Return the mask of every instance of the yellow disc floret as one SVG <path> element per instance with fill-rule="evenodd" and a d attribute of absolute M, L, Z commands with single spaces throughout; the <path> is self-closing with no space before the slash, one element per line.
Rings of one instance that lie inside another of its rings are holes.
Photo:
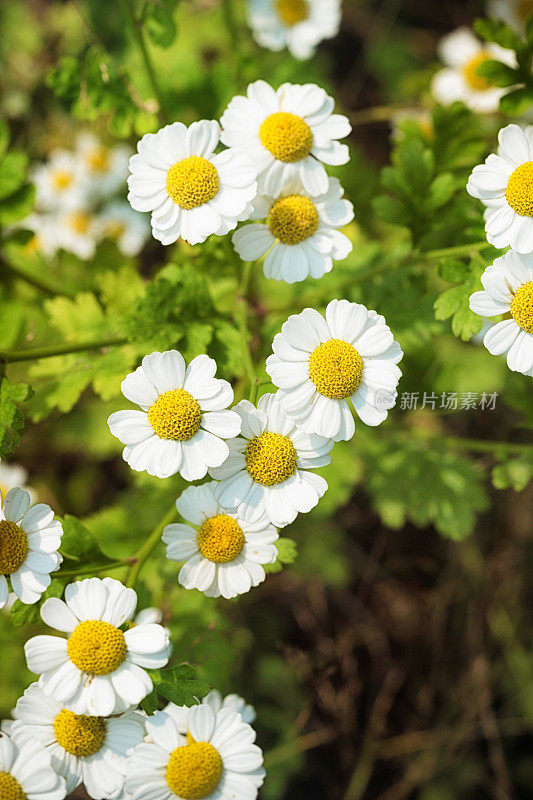
<path fill-rule="evenodd" d="M 219 180 L 217 171 L 214 165 L 204 157 L 192 156 L 173 165 L 167 172 L 166 184 L 167 192 L 174 202 L 181 207 L 189 210 L 205 204 L 215 196 L 219 189 Z"/>
<path fill-rule="evenodd" d="M 466 63 L 462 68 L 463 76 L 468 86 L 475 91 L 486 91 L 492 88 L 491 84 L 482 76 L 478 74 L 477 70 L 482 64 L 491 59 L 491 54 L 485 51 L 481 51 Z"/>
<path fill-rule="evenodd" d="M 309 6 L 307 0 L 275 0 L 275 7 L 279 17 L 287 27 L 291 27 L 307 19 L 309 15 Z"/>
<path fill-rule="evenodd" d="M 308 156 L 313 145 L 313 135 L 311 129 L 301 117 L 287 112 L 277 112 L 267 116 L 259 128 L 259 138 L 264 147 L 277 159 L 287 163 L 294 163 Z"/>
<path fill-rule="evenodd" d="M 314 204 L 307 196 L 292 195 L 276 200 L 269 211 L 268 224 L 272 235 L 284 244 L 295 245 L 312 235 L 317 229 L 319 222 L 319 216 Z"/>
<path fill-rule="evenodd" d="M 82 672 L 92 675 L 106 675 L 116 670 L 125 660 L 127 653 L 127 648 L 123 632 L 111 624 L 100 620 L 80 622 L 67 641 L 67 647 L 70 660 Z"/>
<path fill-rule="evenodd" d="M 106 722 L 104 718 L 91 716 L 79 715 L 67 709 L 62 709 L 60 713 L 56 716 L 53 724 L 56 741 L 69 753 L 78 757 L 88 757 L 98 752 L 103 745 L 106 735 Z"/>
<path fill-rule="evenodd" d="M 86 154 L 86 161 L 90 170 L 97 173 L 105 172 L 109 169 L 110 163 L 110 159 L 109 150 L 104 147 L 98 147 L 91 150 Z"/>
<path fill-rule="evenodd" d="M 211 744 L 204 742 L 194 742 L 175 749 L 170 755 L 165 777 L 168 785 L 173 793 L 184 800 L 200 800 L 209 796 L 218 786 L 223 770 L 223 764 L 220 754 Z"/>
<path fill-rule="evenodd" d="M 83 235 L 87 233 L 90 227 L 91 219 L 89 215 L 85 213 L 81 212 L 75 212 L 69 215 L 69 221 L 71 229 L 78 235 Z"/>
<path fill-rule="evenodd" d="M 215 563 L 226 563 L 235 559 L 241 551 L 244 544 L 244 536 L 241 528 L 233 518 L 226 514 L 220 514 L 206 520 L 199 529 L 197 540 L 200 551 L 204 557 Z"/>
<path fill-rule="evenodd" d="M 17 571 L 24 561 L 28 552 L 28 544 L 26 534 L 17 524 L 3 519 L 0 523 L 0 575 L 10 575 Z"/>
<path fill-rule="evenodd" d="M 8 773 L 0 770 L 0 796 L 1 800 L 26 800 L 26 795 L 21 787 L 14 777 Z"/>
<path fill-rule="evenodd" d="M 533 280 L 519 287 L 516 292 L 512 301 L 510 311 L 511 315 L 517 324 L 528 333 L 533 334 Z"/>
<path fill-rule="evenodd" d="M 533 161 L 523 163 L 513 171 L 508 181 L 505 193 L 506 198 L 509 205 L 516 213 L 522 216 L 533 216 Z"/>
<path fill-rule="evenodd" d="M 319 393 L 331 399 L 344 399 L 350 396 L 358 387 L 362 377 L 363 369 L 363 360 L 355 348 L 347 342 L 339 339 L 331 339 L 315 348 L 309 357 L 309 375 Z"/>
<path fill-rule="evenodd" d="M 63 190 L 68 188 L 71 184 L 73 180 L 73 176 L 72 173 L 62 170 L 57 170 L 53 173 L 53 177 L 52 179 L 54 186 L 57 190 Z"/>
<path fill-rule="evenodd" d="M 200 406 L 190 393 L 182 389 L 174 389 L 161 394 L 148 411 L 148 420 L 154 431 L 158 436 L 164 439 L 171 439 L 183 441 L 191 439 L 200 428 L 202 414 Z"/>
<path fill-rule="evenodd" d="M 263 485 L 270 486 L 280 483 L 288 479 L 294 472 L 296 468 L 297 455 L 292 441 L 281 433 L 265 432 L 249 441 L 245 451 L 246 467 L 248 472 L 255 481 Z"/>

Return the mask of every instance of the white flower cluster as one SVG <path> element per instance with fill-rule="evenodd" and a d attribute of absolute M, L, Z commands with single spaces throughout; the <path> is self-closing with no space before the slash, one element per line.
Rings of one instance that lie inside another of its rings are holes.
<path fill-rule="evenodd" d="M 60 248 L 73 253 L 79 258 L 87 261 L 93 257 L 97 243 L 105 237 L 114 240 L 123 255 L 133 256 L 139 253 L 150 233 L 144 217 L 136 212 L 120 196 L 127 176 L 130 148 L 124 145 L 106 146 L 90 132 L 79 135 L 74 151 L 59 149 L 52 152 L 47 162 L 34 167 L 32 176 L 36 189 L 36 211 L 23 221 L 22 226 L 35 234 L 28 244 L 30 249 L 51 258 Z"/>

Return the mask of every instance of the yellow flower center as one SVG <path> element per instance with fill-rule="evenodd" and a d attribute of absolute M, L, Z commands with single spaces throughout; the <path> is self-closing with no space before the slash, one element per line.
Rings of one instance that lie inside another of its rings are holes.
<path fill-rule="evenodd" d="M 26 800 L 26 796 L 22 788 L 12 775 L 4 771 L 0 771 L 0 796 L 1 800 Z"/>
<path fill-rule="evenodd" d="M 528 333 L 533 334 L 533 281 L 530 281 L 519 288 L 516 292 L 512 301 L 510 311 L 511 315 L 517 324 Z"/>
<path fill-rule="evenodd" d="M 203 742 L 194 742 L 175 749 L 170 755 L 165 777 L 168 785 L 173 793 L 184 800 L 201 800 L 211 794 L 218 786 L 223 770 L 223 764 L 220 754 L 211 744 Z"/>
<path fill-rule="evenodd" d="M 0 575 L 10 575 L 17 571 L 24 561 L 28 552 L 28 544 L 26 534 L 17 524 L 3 519 L 0 523 Z"/>
<path fill-rule="evenodd" d="M 99 147 L 86 153 L 86 161 L 90 170 L 94 172 L 105 172 L 109 169 L 110 163 L 110 157 L 108 149 L 104 147 Z"/>
<path fill-rule="evenodd" d="M 524 216 L 533 216 L 533 160 L 522 164 L 514 170 L 510 177 L 506 187 L 505 196 L 510 207 L 518 214 Z"/>
<path fill-rule="evenodd" d="M 292 195 L 276 200 L 269 211 L 268 222 L 270 230 L 274 237 L 284 244 L 295 245 L 312 235 L 317 229 L 319 222 L 319 217 L 314 203 L 307 197 L 296 195 Z"/>
<path fill-rule="evenodd" d="M 126 229 L 125 223 L 117 221 L 111 221 L 106 224 L 105 229 L 106 235 L 111 238 L 117 240 L 125 233 Z"/>
<path fill-rule="evenodd" d="M 58 190 L 63 190 L 67 188 L 72 184 L 73 178 L 72 173 L 62 170 L 56 170 L 53 174 L 53 181 L 54 187 Z"/>
<path fill-rule="evenodd" d="M 78 757 L 88 757 L 99 751 L 103 745 L 106 735 L 106 722 L 104 718 L 91 716 L 79 715 L 67 709 L 62 709 L 55 719 L 53 724 L 56 741 L 69 753 Z"/>
<path fill-rule="evenodd" d="M 216 195 L 219 189 L 219 180 L 217 171 L 213 164 L 205 158 L 197 156 L 191 156 L 173 165 L 167 172 L 166 185 L 168 194 L 176 204 L 185 209 L 193 209 L 206 203 Z"/>
<path fill-rule="evenodd" d="M 159 396 L 148 412 L 148 420 L 154 431 L 161 438 L 178 440 L 182 441 L 191 439 L 198 431 L 200 427 L 202 415 L 200 406 L 190 393 L 183 389 L 175 389 L 166 392 Z"/>
<path fill-rule="evenodd" d="M 270 486 L 280 483 L 288 479 L 294 472 L 296 468 L 297 455 L 293 443 L 289 438 L 278 433 L 265 432 L 249 441 L 245 451 L 246 467 L 248 472 L 255 481 L 263 485 Z"/>
<path fill-rule="evenodd" d="M 82 212 L 75 212 L 69 215 L 69 220 L 70 226 L 76 234 L 83 235 L 87 233 L 89 229 L 90 225 L 90 216 Z"/>
<path fill-rule="evenodd" d="M 127 653 L 127 647 L 122 631 L 111 624 L 100 620 L 80 622 L 67 641 L 67 647 L 70 660 L 81 672 L 91 675 L 106 675 L 116 670 L 125 660 Z"/>
<path fill-rule="evenodd" d="M 282 21 L 286 26 L 291 27 L 308 18 L 309 14 L 309 8 L 307 0 L 276 0 L 275 7 L 278 15 Z"/>
<path fill-rule="evenodd" d="M 267 116 L 259 128 L 259 137 L 262 144 L 276 159 L 289 163 L 294 163 L 308 156 L 313 145 L 313 135 L 311 129 L 301 117 L 287 112 L 277 112 Z"/>
<path fill-rule="evenodd" d="M 462 68 L 463 76 L 468 86 L 473 90 L 482 92 L 492 88 L 491 84 L 483 77 L 478 74 L 477 71 L 482 64 L 491 59 L 491 55 L 486 51 L 481 51 L 466 63 Z"/>
<path fill-rule="evenodd" d="M 350 396 L 358 387 L 363 373 L 363 360 L 355 348 L 347 342 L 337 339 L 331 339 L 315 348 L 309 357 L 309 375 L 319 393 L 331 399 L 344 399 Z"/>
<path fill-rule="evenodd" d="M 200 551 L 204 557 L 215 563 L 226 563 L 234 560 L 240 553 L 244 544 L 244 536 L 241 528 L 233 518 L 226 514 L 220 514 L 205 521 L 199 529 L 197 539 Z"/>

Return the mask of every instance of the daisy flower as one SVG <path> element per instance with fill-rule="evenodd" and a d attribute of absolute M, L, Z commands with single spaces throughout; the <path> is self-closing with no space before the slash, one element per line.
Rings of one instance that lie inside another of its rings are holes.
<path fill-rule="evenodd" d="M 248 7 L 248 21 L 255 39 L 260 45 L 276 52 L 286 47 L 295 58 L 308 59 L 314 54 L 316 47 L 320 41 L 334 37 L 338 32 L 341 19 L 341 0 L 250 0 Z"/>
<path fill-rule="evenodd" d="M 487 267 L 480 279 L 485 290 L 473 293 L 470 298 L 470 307 L 473 312 L 486 318 L 505 314 L 508 318 L 491 326 L 484 336 L 483 343 L 492 355 L 507 354 L 507 365 L 512 370 L 533 376 L 533 253 L 521 255 L 511 250 Z"/>
<path fill-rule="evenodd" d="M 254 203 L 254 211 L 251 219 L 257 220 L 266 219 L 265 223 L 251 223 L 243 226 L 233 234 L 232 239 L 235 249 L 244 261 L 252 261 L 266 254 L 263 269 L 265 277 L 292 283 L 302 280 L 309 276 L 316 279 L 331 271 L 333 260 L 344 259 L 352 249 L 352 244 L 346 235 L 336 230 L 353 220 L 353 206 L 348 200 L 342 199 L 343 190 L 337 178 L 330 178 L 327 193 L 314 197 L 310 196 L 298 181 L 285 186 L 278 197 L 259 196 Z"/>
<path fill-rule="evenodd" d="M 60 209 L 77 209 L 86 205 L 86 186 L 82 165 L 73 153 L 63 150 L 56 150 L 51 153 L 48 163 L 40 164 L 34 168 L 31 176 L 36 188 L 36 205 L 40 210 L 53 211 Z"/>
<path fill-rule="evenodd" d="M 41 616 L 44 622 L 51 627 L 69 634 L 67 639 L 46 635 L 35 636 L 25 643 L 25 651 L 29 670 L 40 675 L 39 685 L 45 694 L 77 714 L 106 716 L 128 710 L 130 706 L 138 704 L 153 688 L 152 681 L 143 668 L 161 668 L 167 663 L 170 652 L 168 632 L 157 623 L 138 625 L 123 632 L 120 628 L 133 614 L 138 600 L 134 589 L 125 588 L 118 580 L 90 578 L 70 584 L 65 588 L 65 601 L 55 598 L 46 599 L 41 608 Z"/>
<path fill-rule="evenodd" d="M 107 205 L 98 217 L 97 224 L 100 235 L 111 239 L 115 241 L 120 252 L 126 256 L 137 256 L 142 249 L 150 233 L 150 227 L 145 216 L 133 210 L 127 202 L 116 201 Z"/>
<path fill-rule="evenodd" d="M 60 246 L 60 230 L 58 226 L 58 216 L 54 213 L 48 213 L 44 214 L 31 214 L 19 224 L 22 229 L 31 231 L 33 235 L 25 245 L 24 251 L 31 254 L 40 253 L 45 257 L 50 258 L 54 256 Z"/>
<path fill-rule="evenodd" d="M 327 306 L 325 319 L 317 310 L 307 308 L 299 314 L 289 317 L 273 340 L 273 354 L 267 358 L 266 369 L 274 384 L 279 387 L 276 397 L 287 415 L 295 420 L 299 427 L 308 434 L 318 434 L 338 441 L 351 439 L 356 428 L 348 400 L 364 423 L 375 426 L 384 421 L 396 398 L 396 386 L 402 374 L 397 364 L 404 354 L 382 316 L 360 304 L 341 300 L 332 300 Z"/>
<path fill-rule="evenodd" d="M 7 800 L 63 800 L 66 795 L 65 780 L 54 771 L 51 762 L 51 756 L 38 741 L 24 737 L 13 738 L 0 731 L 0 798 Z"/>
<path fill-rule="evenodd" d="M 144 357 L 141 366 L 122 381 L 121 388 L 125 397 L 140 406 L 141 410 L 125 410 L 111 414 L 108 423 L 112 434 L 125 444 L 123 459 L 136 471 L 144 471 L 163 479 L 179 472 L 187 482 L 203 478 L 209 467 L 220 466 L 229 455 L 229 447 L 225 440 L 237 436 L 240 431 L 240 418 L 235 412 L 227 409 L 233 400 L 233 390 L 227 381 L 215 378 L 216 362 L 206 355 L 198 355 L 187 367 L 182 355 L 176 350 L 156 352 Z"/>
<path fill-rule="evenodd" d="M 95 199 L 104 198 L 113 194 L 123 187 L 128 175 L 128 164 L 131 154 L 131 149 L 126 145 L 117 145 L 110 147 L 105 146 L 98 138 L 91 133 L 83 133 L 78 137 L 75 154 L 76 161 L 81 164 L 87 179 L 88 190 Z"/>
<path fill-rule="evenodd" d="M 216 715 L 223 708 L 227 708 L 238 713 L 244 722 L 250 725 L 256 720 L 256 713 L 254 707 L 246 703 L 244 699 L 236 694 L 230 694 L 223 698 L 221 694 L 218 690 L 212 690 L 201 700 L 201 704 L 209 705 Z M 172 717 L 180 734 L 186 735 L 189 729 L 188 722 L 190 707 L 184 706 L 178 706 L 173 703 L 168 703 L 164 710 L 168 715 Z"/>
<path fill-rule="evenodd" d="M 487 9 L 487 15 L 502 20 L 520 32 L 524 32 L 526 22 L 533 14 L 533 0 L 490 0 Z"/>
<path fill-rule="evenodd" d="M 18 701 L 13 713 L 14 721 L 11 727 L 11 735 L 17 737 L 22 735 L 38 740 L 51 756 L 51 763 L 56 772 L 66 780 L 67 793 L 71 792 L 82 782 L 88 794 L 96 800 L 114 800 L 123 790 L 125 779 L 127 755 L 132 748 L 144 740 L 144 719 L 133 711 L 109 718 L 76 714 L 59 703 L 45 695 L 36 683 L 32 683 Z"/>
<path fill-rule="evenodd" d="M 132 800 L 170 800 L 190 798 L 196 800 L 233 800 L 237 798 L 254 800 L 265 776 L 261 749 L 254 743 L 256 732 L 231 708 L 223 708 L 216 712 L 207 703 L 190 708 L 188 716 L 188 735 L 183 737 L 171 715 L 161 711 L 147 718 L 146 727 L 152 742 L 139 744 L 128 758 L 126 789 Z"/>
<path fill-rule="evenodd" d="M 292 523 L 299 512 L 308 512 L 316 505 L 327 489 L 327 483 L 322 477 L 310 471 L 331 463 L 329 453 L 333 446 L 333 441 L 320 436 L 306 434 L 287 416 L 277 399 L 271 394 L 266 394 L 258 401 L 257 408 L 244 399 L 233 408 L 242 419 L 242 435 L 230 442 L 230 455 L 222 466 L 209 470 L 209 474 L 221 483 L 215 488 L 215 497 L 225 509 L 237 509 L 240 516 L 247 519 L 259 519 L 264 513 L 273 525 L 280 528 Z"/>
<path fill-rule="evenodd" d="M 54 513 L 49 506 L 41 503 L 32 506 L 29 492 L 20 488 L 13 488 L 7 492 L 4 501 L 0 505 L 0 609 L 6 604 L 9 595 L 8 578 L 10 579 L 12 590 L 23 603 L 32 604 L 38 601 L 51 582 L 50 573 L 58 569 L 62 560 L 58 550 L 63 532 L 60 521 L 54 520 Z"/>
<path fill-rule="evenodd" d="M 485 230 L 489 243 L 500 249 L 510 246 L 521 254 L 533 251 L 533 126 L 528 126 L 524 129 L 515 124 L 511 124 L 500 130 L 498 135 L 499 145 L 497 153 L 489 155 L 484 164 L 475 167 L 468 180 L 467 189 L 470 195 L 482 201 L 487 207 L 485 214 Z"/>
<path fill-rule="evenodd" d="M 432 83 L 432 93 L 436 100 L 444 105 L 449 105 L 456 101 L 461 101 L 472 110 L 479 113 L 492 113 L 497 111 L 500 99 L 509 89 L 494 86 L 477 73 L 478 68 L 488 60 L 498 60 L 510 66 L 516 66 L 514 53 L 495 44 L 482 43 L 467 27 L 461 27 L 441 39 L 438 48 L 438 53 L 445 67 L 434 76 Z"/>
<path fill-rule="evenodd" d="M 167 559 L 184 563 L 177 579 L 187 589 L 199 588 L 206 596 L 231 598 L 248 591 L 262 582 L 266 577 L 263 564 L 274 563 L 277 557 L 277 549 L 274 543 L 278 538 L 278 533 L 265 516 L 253 521 L 248 520 L 237 513 L 230 513 L 220 505 L 215 496 L 216 481 L 199 486 L 191 486 L 184 491 L 175 503 L 180 515 L 194 526 L 174 523 L 165 527 L 162 538 L 167 546 L 166 551 Z"/>
<path fill-rule="evenodd" d="M 35 489 L 27 485 L 28 475 L 27 470 L 21 465 L 0 460 L 0 494 L 4 497 L 7 495 L 8 491 L 14 488 L 18 488 L 25 489 L 30 495 L 31 500 L 34 502 L 37 497 L 37 493 Z"/>
<path fill-rule="evenodd" d="M 346 117 L 338 114 L 333 114 L 334 100 L 321 88 L 314 84 L 297 85 L 285 83 L 276 91 L 267 83 L 261 80 L 248 85 L 247 96 L 236 96 L 230 102 L 221 119 L 223 144 L 246 151 L 258 169 L 259 193 L 276 198 L 287 183 L 299 179 L 306 191 L 312 196 L 325 194 L 328 190 L 328 177 L 323 164 L 340 165 L 347 163 L 349 159 L 348 147 L 335 141 L 350 134 L 351 127 Z"/>
<path fill-rule="evenodd" d="M 96 216 L 87 210 L 69 210 L 59 214 L 56 221 L 56 243 L 58 247 L 72 253 L 82 260 L 90 260 L 94 255 L 98 238 L 98 225 Z"/>
<path fill-rule="evenodd" d="M 200 120 L 187 127 L 179 122 L 164 127 L 155 134 L 145 134 L 138 144 L 138 154 L 131 156 L 128 200 L 135 210 L 145 212 L 150 210 L 153 236 L 167 246 L 181 237 L 191 244 L 203 242 L 211 234 L 224 235 L 236 227 L 237 222 L 248 218 L 251 208 L 250 204 L 257 194 L 256 170 L 251 160 L 244 152 L 231 149 L 215 154 L 220 137 L 220 127 L 217 121 Z"/>

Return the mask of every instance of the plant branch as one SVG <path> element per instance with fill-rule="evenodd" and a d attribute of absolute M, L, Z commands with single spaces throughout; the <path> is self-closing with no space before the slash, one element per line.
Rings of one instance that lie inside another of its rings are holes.
<path fill-rule="evenodd" d="M 435 259 L 454 256 L 469 255 L 485 248 L 493 247 L 486 240 L 481 242 L 460 245 L 423 252 L 418 253 L 419 258 L 425 260 Z"/>
<path fill-rule="evenodd" d="M 47 347 L 35 348 L 24 350 L 0 351 L 0 361 L 8 363 L 36 360 L 91 350 L 98 350 L 109 347 L 126 344 L 128 340 L 124 337 L 114 337 L 114 338 L 91 341 L 83 343 L 71 344 L 65 344 Z"/>
<path fill-rule="evenodd" d="M 90 574 L 92 575 L 105 572 L 121 567 L 127 566 L 131 566 L 132 562 L 131 557 L 119 560 L 113 561 L 103 565 L 85 565 L 77 569 L 67 570 L 61 570 L 56 573 L 52 573 L 52 577 L 74 577 L 78 575 Z"/>
<path fill-rule="evenodd" d="M 75 297 L 74 293 L 72 293 L 36 275 L 27 272 L 22 268 L 6 262 L 4 259 L 1 263 L 2 270 L 12 274 L 15 277 L 23 280 L 30 285 L 50 296 L 62 296 L 70 298 Z"/>
<path fill-rule="evenodd" d="M 130 587 L 134 588 L 138 580 L 141 569 L 148 558 L 157 545 L 161 537 L 164 528 L 173 521 L 177 513 L 175 503 L 173 505 L 152 531 L 144 543 L 130 560 L 130 568 L 126 577 L 126 585 Z"/>

